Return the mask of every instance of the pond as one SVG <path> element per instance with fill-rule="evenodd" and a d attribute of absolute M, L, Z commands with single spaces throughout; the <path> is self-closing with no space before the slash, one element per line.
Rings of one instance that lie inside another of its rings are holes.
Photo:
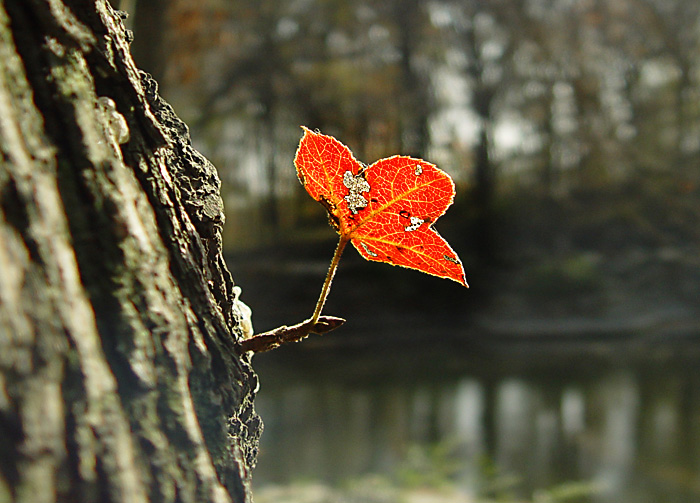
<path fill-rule="evenodd" d="M 633 338 L 600 338 L 574 342 L 508 341 L 451 338 L 428 345 L 359 344 L 329 345 L 327 336 L 254 357 L 262 385 L 255 405 L 265 424 L 254 482 L 264 501 L 265 488 L 303 482 L 330 487 L 347 487 L 348 481 L 378 476 L 400 487 L 449 487 L 456 498 L 438 501 L 497 501 L 700 502 L 700 350 L 697 343 Z M 337 501 L 327 497 L 305 501 Z"/>

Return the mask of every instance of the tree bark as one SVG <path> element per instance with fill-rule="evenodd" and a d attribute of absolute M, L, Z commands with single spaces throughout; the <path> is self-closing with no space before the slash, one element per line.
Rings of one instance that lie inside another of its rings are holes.
<path fill-rule="evenodd" d="M 134 66 L 121 16 L 104 0 L 0 0 L 0 502 L 117 501 L 248 502 L 261 425 L 252 405 L 258 381 L 246 356 L 240 354 L 241 316 L 233 290 L 234 283 L 222 257 L 221 233 L 224 217 L 217 173 L 212 165 L 192 148 L 187 128 L 158 95 L 156 82 Z"/>

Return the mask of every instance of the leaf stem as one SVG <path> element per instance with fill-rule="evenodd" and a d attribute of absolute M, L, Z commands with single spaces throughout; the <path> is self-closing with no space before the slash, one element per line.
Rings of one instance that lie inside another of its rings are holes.
<path fill-rule="evenodd" d="M 349 240 L 349 238 L 341 235 L 330 265 L 318 300 L 313 314 L 311 318 L 311 324 L 315 325 L 318 320 L 328 295 L 335 274 L 341 257 L 345 247 Z"/>

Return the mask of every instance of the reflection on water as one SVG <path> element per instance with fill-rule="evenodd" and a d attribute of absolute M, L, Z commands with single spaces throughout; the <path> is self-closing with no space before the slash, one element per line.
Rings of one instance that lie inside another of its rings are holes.
<path fill-rule="evenodd" d="M 495 497 L 492 473 L 515 477 L 509 489 L 514 497 L 529 500 L 538 489 L 550 488 L 567 481 L 587 481 L 595 491 L 584 501 L 607 502 L 700 502 L 700 380 L 696 357 L 603 358 L 583 355 L 558 365 L 556 356 L 510 365 L 496 358 L 472 356 L 460 371 L 450 371 L 448 375 L 422 369 L 415 356 L 385 356 L 384 363 L 393 369 L 357 364 L 357 375 L 352 374 L 352 357 L 296 350 L 255 357 L 262 384 L 256 407 L 266 423 L 255 481 L 257 487 L 307 478 L 331 483 L 368 473 L 394 474 L 405 465 L 416 445 L 428 452 L 435 445 L 446 446 L 444 465 L 443 477 L 473 497 Z M 372 355 L 381 362 L 383 355 Z"/>

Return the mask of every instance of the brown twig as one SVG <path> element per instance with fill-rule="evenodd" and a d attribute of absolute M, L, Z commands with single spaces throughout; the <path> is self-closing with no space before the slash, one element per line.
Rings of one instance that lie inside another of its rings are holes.
<path fill-rule="evenodd" d="M 337 328 L 345 323 L 346 319 L 330 316 L 321 316 L 315 321 L 311 318 L 292 326 L 282 326 L 267 332 L 255 335 L 241 343 L 240 346 L 243 352 L 251 351 L 256 353 L 268 351 L 276 348 L 285 343 L 292 342 L 298 342 L 302 340 L 312 333 L 319 334 L 324 334 Z"/>

